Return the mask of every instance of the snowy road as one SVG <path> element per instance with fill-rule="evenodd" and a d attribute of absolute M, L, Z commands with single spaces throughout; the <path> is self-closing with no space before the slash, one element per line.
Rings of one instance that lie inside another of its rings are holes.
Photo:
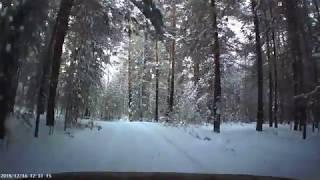
<path fill-rule="evenodd" d="M 103 123 L 103 128 L 101 131 L 93 130 L 74 131 L 74 138 L 62 134 L 58 131 L 53 137 L 46 136 L 37 140 L 32 139 L 28 139 L 30 144 L 16 144 L 11 148 L 9 152 L 1 152 L 8 155 L 4 157 L 8 163 L 4 169 L 11 172 L 23 171 L 24 172 L 42 172 L 87 171 L 128 171 L 139 172 L 143 171 L 186 172 L 198 172 L 205 169 L 200 162 L 195 159 L 165 135 L 165 129 L 157 124 L 145 123 L 113 122 L 115 123 Z"/>
<path fill-rule="evenodd" d="M 88 129 L 72 131 L 74 137 L 65 135 L 59 126 L 54 136 L 47 136 L 45 126 L 40 139 L 32 139 L 32 132 L 24 131 L 25 136 L 17 138 L 17 143 L 12 146 L 8 152 L 0 152 L 0 169 L 1 173 L 17 172 L 22 173 L 66 172 L 95 171 L 138 172 L 182 172 L 207 173 L 247 174 L 302 178 L 306 179 L 320 177 L 319 169 L 320 165 L 319 151 L 320 147 L 319 136 L 315 135 L 304 142 L 299 138 L 297 134 L 293 134 L 284 127 L 277 131 L 270 129 L 265 130 L 263 134 L 257 134 L 252 125 L 241 126 L 237 125 L 224 126 L 220 135 L 214 134 L 207 128 L 200 127 L 186 128 L 167 127 L 161 124 L 141 122 L 98 122 L 102 127 L 101 131 Z M 301 171 L 296 171 L 298 166 Z"/>

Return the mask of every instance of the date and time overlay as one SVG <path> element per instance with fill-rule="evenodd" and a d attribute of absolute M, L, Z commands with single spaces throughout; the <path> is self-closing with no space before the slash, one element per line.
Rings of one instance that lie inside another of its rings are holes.
<path fill-rule="evenodd" d="M 19 174 L 12 174 L 0 173 L 0 179 L 27 179 L 25 178 L 30 179 L 49 179 L 53 177 L 52 174 L 29 174 L 25 173 Z"/>

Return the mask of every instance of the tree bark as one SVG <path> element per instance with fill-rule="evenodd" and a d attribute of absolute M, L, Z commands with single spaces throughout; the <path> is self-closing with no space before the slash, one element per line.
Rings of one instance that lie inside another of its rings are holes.
<path fill-rule="evenodd" d="M 302 36 L 303 32 L 301 30 L 301 20 L 299 14 L 299 8 L 297 0 L 286 0 L 285 2 L 288 27 L 288 38 L 290 47 L 291 57 L 293 60 L 294 85 L 294 96 L 300 95 L 305 92 L 304 85 L 304 74 L 303 51 L 305 47 Z M 306 139 L 306 106 L 295 98 L 294 105 L 294 130 L 298 130 L 298 126 L 300 125 L 300 127 L 304 126 L 303 131 L 303 138 Z"/>
<path fill-rule="evenodd" d="M 158 115 L 159 111 L 158 109 L 159 103 L 159 60 L 158 43 L 158 39 L 156 39 L 156 44 L 155 48 L 156 54 L 156 78 L 155 76 L 156 80 L 156 89 L 155 96 L 156 94 L 155 107 L 155 121 L 158 122 L 159 120 L 159 113 Z"/>
<path fill-rule="evenodd" d="M 172 55 L 171 50 L 172 50 L 170 47 L 169 52 L 169 60 L 168 58 L 169 68 L 168 66 L 169 70 L 167 80 L 168 85 L 167 88 L 167 99 L 168 109 L 166 115 L 167 121 L 169 120 L 170 112 L 169 108 L 170 106 L 170 101 L 171 85 L 171 72 L 172 74 L 171 67 L 172 67 L 171 64 L 172 64 L 171 62 L 172 58 L 171 57 Z"/>
<path fill-rule="evenodd" d="M 44 113 L 45 111 L 45 105 L 47 101 L 48 87 L 48 83 L 50 72 L 50 67 L 52 63 L 53 43 L 57 24 L 55 23 L 52 31 L 50 36 L 48 31 L 46 39 L 50 41 L 49 42 L 48 46 L 44 51 L 39 63 L 38 72 L 40 79 L 37 80 L 39 84 L 38 94 L 37 95 L 36 114 L 36 118 L 34 136 L 36 139 L 39 135 L 39 131 L 40 115 Z"/>
<path fill-rule="evenodd" d="M 69 17 L 73 6 L 74 0 L 62 0 L 60 5 L 60 9 L 57 17 L 56 24 L 56 32 L 55 30 L 54 34 L 53 49 L 53 59 L 51 69 L 51 75 L 50 80 L 49 93 L 47 111 L 47 122 L 46 124 L 52 128 L 54 126 L 55 116 L 54 118 L 55 112 L 55 105 L 56 91 L 59 77 L 61 61 L 62 49 L 64 42 L 65 37 L 67 33 L 68 27 Z"/>
<path fill-rule="evenodd" d="M 273 81 L 272 68 L 273 70 L 272 64 L 270 50 L 270 44 L 269 31 L 268 31 L 266 36 L 267 38 L 266 42 L 267 46 L 268 65 L 269 70 L 268 74 L 269 82 L 269 126 L 272 127 L 273 125 L 273 96 L 274 90 L 273 85 Z"/>
<path fill-rule="evenodd" d="M 285 72 L 285 69 L 287 69 L 284 64 L 285 58 L 279 58 L 279 72 L 281 72 L 281 75 L 278 76 L 279 79 L 278 79 L 280 83 L 279 84 L 278 88 L 279 100 L 279 114 L 278 112 L 279 117 L 279 121 L 283 122 L 289 119 L 286 119 L 285 112 L 286 114 L 285 108 L 286 98 L 286 94 L 284 91 L 284 87 L 285 87 L 283 82 L 286 81 L 284 76 Z M 278 31 L 278 35 L 274 37 L 278 38 L 273 42 L 278 42 L 276 47 L 280 50 L 281 49 L 281 50 L 285 48 L 283 47 L 286 47 L 284 39 L 284 35 L 283 31 Z M 288 57 L 288 52 L 285 52 L 285 57 Z M 289 122 L 290 122 L 292 118 L 288 121 Z M 282 47 L 282 49 L 280 48 Z"/>
<path fill-rule="evenodd" d="M 273 64 L 274 82 L 274 103 L 273 108 L 274 106 L 273 112 L 273 116 L 272 118 L 274 123 L 274 127 L 277 128 L 278 128 L 278 79 L 277 54 L 276 34 L 276 30 L 275 25 L 277 23 L 276 21 L 276 17 L 274 17 L 272 3 L 270 3 L 269 8 L 270 15 L 272 19 L 271 24 L 272 22 L 271 28 L 272 44 L 273 50 Z"/>
<path fill-rule="evenodd" d="M 132 119 L 132 70 L 131 49 L 132 43 L 131 45 L 132 38 L 131 19 L 131 15 L 129 12 L 129 16 L 128 33 L 129 44 L 128 51 L 128 117 L 131 122 Z"/>
<path fill-rule="evenodd" d="M 213 23 L 214 39 L 213 49 L 214 57 L 214 93 L 213 106 L 214 126 L 214 132 L 219 133 L 220 133 L 220 129 L 221 107 L 221 81 L 220 62 L 220 50 L 219 37 L 218 30 L 217 13 L 216 4 L 215 0 L 211 1 Z"/>
<path fill-rule="evenodd" d="M 150 74 L 148 67 L 148 62 L 150 62 L 150 55 L 148 31 L 148 25 L 146 20 L 146 26 L 144 34 L 144 58 L 143 67 L 143 71 L 142 94 L 142 104 L 143 110 L 142 115 L 142 119 L 145 117 L 149 109 L 149 93 L 147 90 Z"/>
<path fill-rule="evenodd" d="M 277 53 L 275 37 L 275 31 L 273 28 L 272 32 L 272 36 L 273 50 L 273 61 L 274 79 L 274 111 L 273 120 L 275 128 L 278 128 L 278 78 L 277 61 Z"/>
<path fill-rule="evenodd" d="M 142 74 L 141 94 L 141 107 L 140 114 L 140 118 L 142 121 L 144 117 L 144 113 L 146 110 L 146 77 L 146 73 L 147 55 L 146 56 L 147 50 L 147 46 L 148 36 L 146 28 L 144 30 L 144 44 L 143 57 Z M 146 25 L 147 27 L 147 22 Z"/>
<path fill-rule="evenodd" d="M 266 28 L 267 29 L 265 33 L 266 41 L 266 46 L 268 65 L 268 71 L 269 89 L 269 100 L 268 104 L 269 116 L 269 127 L 273 127 L 273 95 L 274 91 L 273 84 L 273 75 L 272 71 L 273 69 L 270 47 L 270 28 L 271 30 L 270 24 L 268 20 L 268 16 L 266 8 L 264 11 L 265 24 Z"/>
<path fill-rule="evenodd" d="M 257 4 L 256 0 L 251 0 L 251 6 L 253 14 L 254 27 L 255 35 L 256 46 L 257 66 L 257 70 L 258 78 L 257 76 L 258 90 L 258 100 L 257 115 L 257 119 L 256 130 L 258 131 L 262 131 L 263 129 L 263 121 L 264 117 L 263 104 L 263 66 L 262 55 L 261 42 L 260 35 L 259 20 L 257 10 Z"/>
<path fill-rule="evenodd" d="M 169 106 L 169 114 L 173 112 L 174 100 L 175 82 L 175 67 L 176 47 L 176 39 L 175 41 L 176 35 L 176 3 L 177 2 L 173 1 L 172 8 L 172 20 L 173 36 L 174 36 L 172 41 L 171 48 L 171 72 L 170 89 Z"/>

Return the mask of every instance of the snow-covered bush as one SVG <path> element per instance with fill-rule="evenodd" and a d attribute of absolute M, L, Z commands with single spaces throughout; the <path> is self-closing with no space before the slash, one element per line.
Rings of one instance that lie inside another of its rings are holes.
<path fill-rule="evenodd" d="M 197 88 L 194 87 L 192 82 L 189 82 L 189 83 L 185 85 L 185 89 L 184 92 L 178 100 L 177 105 L 176 103 L 175 109 L 172 115 L 171 116 L 174 120 L 183 121 L 191 123 L 195 123 L 200 122 L 201 118 L 200 113 L 197 106 Z"/>

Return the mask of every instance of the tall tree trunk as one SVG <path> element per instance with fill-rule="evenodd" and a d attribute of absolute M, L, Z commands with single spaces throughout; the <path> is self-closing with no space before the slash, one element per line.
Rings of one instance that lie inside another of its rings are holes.
<path fill-rule="evenodd" d="M 141 107 L 142 109 L 140 111 L 140 118 L 142 121 L 144 117 L 144 113 L 146 110 L 146 77 L 146 73 L 147 55 L 147 48 L 148 48 L 147 44 L 148 38 L 147 29 L 145 26 L 144 33 L 144 42 L 143 59 L 142 76 L 141 93 Z M 147 22 L 146 25 L 147 27 Z"/>
<path fill-rule="evenodd" d="M 293 77 L 294 87 L 293 91 L 294 96 L 298 95 L 299 94 L 301 90 L 299 88 L 301 84 L 299 83 L 301 82 L 299 79 L 300 75 L 298 69 L 299 64 L 297 64 L 301 62 L 301 57 L 302 57 L 300 48 L 299 47 L 299 37 L 300 35 L 298 31 L 297 19 L 298 17 L 296 16 L 297 10 L 297 4 L 296 0 L 287 0 L 285 1 L 286 11 L 286 15 L 288 19 L 287 24 L 288 22 L 288 28 L 287 26 L 288 32 L 288 38 L 290 50 L 290 54 L 292 59 L 292 67 Z M 295 100 L 294 107 L 294 130 L 297 131 L 299 126 L 299 109 L 297 104 Z"/>
<path fill-rule="evenodd" d="M 171 72 L 170 89 L 169 107 L 169 113 L 171 113 L 173 112 L 174 100 L 175 82 L 175 65 L 176 49 L 176 39 L 175 41 L 176 35 L 176 4 L 175 0 L 174 0 L 172 6 L 172 27 L 174 32 L 173 33 L 174 36 L 172 41 L 171 48 Z"/>
<path fill-rule="evenodd" d="M 255 35 L 256 46 L 257 70 L 258 78 L 257 76 L 258 90 L 258 100 L 257 115 L 257 119 L 256 130 L 258 131 L 262 131 L 263 129 L 263 121 L 264 117 L 263 104 L 263 68 L 262 55 L 261 42 L 260 35 L 259 20 L 257 11 L 257 4 L 256 0 L 251 0 L 251 6 L 253 14 L 254 27 Z"/>
<path fill-rule="evenodd" d="M 284 122 L 286 120 L 285 117 L 285 108 L 286 98 L 286 94 L 284 91 L 284 83 L 281 83 L 285 81 L 285 69 L 289 69 L 284 66 L 285 63 L 284 62 L 285 58 L 282 58 L 280 62 L 279 60 L 279 72 L 282 74 L 277 77 L 280 79 L 278 79 L 280 83 L 279 84 L 278 90 L 279 96 L 279 114 L 278 112 L 280 122 Z M 285 42 L 283 39 L 284 34 L 282 31 L 278 31 L 278 35 L 274 37 L 278 38 L 274 42 L 278 42 L 276 46 L 279 50 L 286 48 Z M 285 52 L 284 56 L 287 57 L 288 57 L 288 52 Z M 292 118 L 288 121 L 289 122 L 290 122 Z M 273 43 L 275 44 L 277 43 Z M 279 59 L 280 61 L 280 58 Z"/>
<path fill-rule="evenodd" d="M 169 120 L 170 112 L 169 108 L 170 106 L 170 101 L 171 85 L 171 73 L 172 73 L 171 69 L 172 65 L 171 67 L 172 63 L 171 62 L 172 58 L 171 57 L 172 55 L 171 50 L 172 50 L 170 47 L 169 52 L 169 59 L 168 57 L 169 68 L 168 66 L 169 70 L 167 80 L 168 85 L 167 88 L 167 99 L 168 109 L 166 114 L 166 118 L 167 122 Z"/>
<path fill-rule="evenodd" d="M 312 41 L 313 30 L 311 20 L 309 16 L 309 9 L 308 4 L 306 0 L 303 0 L 302 13 L 304 18 L 300 25 L 302 36 L 302 47 L 303 62 L 305 65 L 305 69 L 308 69 L 308 71 L 302 71 L 304 72 L 303 77 L 303 81 L 305 81 L 304 85 L 303 90 L 309 92 L 316 88 L 318 84 L 317 76 L 318 70 L 317 61 L 316 59 L 312 57 L 312 49 L 314 49 Z M 304 140 L 306 138 L 307 122 L 307 111 L 309 111 L 308 106 L 307 104 L 304 104 L 305 108 L 302 119 L 303 123 L 303 136 Z M 316 114 L 317 109 L 316 111 L 312 114 Z M 312 108 L 312 106 L 310 110 L 314 109 Z M 316 106 L 315 103 L 314 106 Z"/>
<path fill-rule="evenodd" d="M 273 80 L 272 69 L 273 69 L 272 65 L 270 49 L 270 44 L 269 29 L 266 34 L 267 53 L 268 63 L 268 69 L 269 87 L 269 126 L 272 127 L 273 125 L 273 95 L 274 91 L 273 86 Z"/>
<path fill-rule="evenodd" d="M 52 62 L 53 44 L 57 24 L 55 23 L 52 31 L 50 35 L 50 30 L 48 30 L 46 38 L 46 40 L 49 40 L 48 47 L 45 48 L 41 56 L 40 57 L 38 69 L 38 73 L 40 77 L 39 80 L 37 77 L 37 84 L 39 84 L 39 86 L 36 103 L 36 119 L 35 126 L 34 137 L 38 137 L 39 135 L 39 131 L 40 115 L 44 113 L 45 111 L 45 105 L 47 101 L 48 87 L 48 83 L 50 72 L 50 67 Z"/>
<path fill-rule="evenodd" d="M 131 15 L 129 12 L 129 16 L 128 33 L 129 44 L 128 51 L 128 117 L 131 122 L 132 118 L 132 71 L 131 48 L 132 44 L 131 43 L 132 39 L 131 35 L 132 36 L 131 19 Z"/>
<path fill-rule="evenodd" d="M 301 32 L 301 20 L 299 14 L 299 8 L 297 0 L 286 0 L 285 2 L 287 19 L 288 27 L 288 37 L 290 48 L 291 55 L 293 60 L 294 86 L 294 96 L 300 95 L 300 94 L 304 93 L 304 70 L 303 55 L 304 45 L 302 36 L 303 32 Z M 298 128 L 298 124 L 303 127 L 303 138 L 306 139 L 306 106 L 297 99 L 295 97 L 294 104 L 294 122 L 295 120 L 294 129 L 297 130 Z"/>
<path fill-rule="evenodd" d="M 67 93 L 66 91 L 65 97 L 67 100 L 66 102 L 65 115 L 64 130 L 66 131 L 67 128 L 71 126 L 73 116 L 75 115 L 72 113 L 73 107 L 76 104 L 74 96 L 77 96 L 77 94 L 74 90 L 74 89 L 76 86 L 75 82 L 76 82 L 75 76 L 76 77 L 78 76 L 76 68 L 77 69 L 78 69 L 80 63 L 76 63 L 76 62 L 79 57 L 80 48 L 75 48 L 74 52 L 72 53 L 73 59 L 70 63 L 70 67 L 67 72 L 69 75 L 67 79 L 68 83 L 66 85 Z M 79 44 L 83 44 L 82 40 Z"/>
<path fill-rule="evenodd" d="M 147 91 L 148 83 L 150 78 L 150 74 L 148 66 L 148 62 L 150 62 L 150 49 L 149 44 L 148 29 L 148 25 L 146 20 L 146 26 L 144 34 L 144 54 L 143 71 L 143 76 L 142 93 L 142 103 L 143 109 L 142 116 L 146 116 L 146 112 L 148 112 L 149 108 L 149 91 Z"/>
<path fill-rule="evenodd" d="M 268 104 L 269 116 L 269 127 L 273 127 L 273 90 L 274 90 L 273 85 L 273 72 L 272 74 L 273 67 L 270 48 L 270 32 L 271 26 L 270 28 L 270 23 L 268 20 L 268 18 L 267 9 L 264 10 L 265 25 L 267 30 L 265 32 L 266 42 L 266 46 L 268 65 L 268 70 L 269 88 L 269 100 Z"/>
<path fill-rule="evenodd" d="M 55 105 L 56 92 L 59 76 L 61 61 L 62 49 L 64 42 L 64 41 L 68 28 L 69 17 L 73 6 L 74 0 L 62 0 L 60 5 L 60 9 L 57 17 L 56 24 L 56 28 L 54 34 L 53 49 L 53 59 L 51 69 L 51 75 L 50 80 L 49 93 L 47 111 L 47 121 L 46 123 L 48 127 L 49 125 L 51 130 L 54 125 Z"/>
<path fill-rule="evenodd" d="M 272 29 L 272 34 L 273 52 L 273 61 L 274 79 L 274 110 L 273 121 L 276 129 L 277 127 L 278 129 L 278 78 L 277 61 L 277 53 L 275 37 L 275 31 L 276 30 Z"/>
<path fill-rule="evenodd" d="M 139 62 L 140 67 L 139 72 L 139 77 L 140 81 L 139 86 L 139 111 L 140 121 L 143 121 L 143 110 L 144 112 L 143 104 L 144 88 L 144 74 L 145 66 L 144 51 L 143 52 L 143 56 L 141 64 Z"/>
<path fill-rule="evenodd" d="M 155 48 L 156 54 L 156 78 L 155 76 L 156 80 L 156 89 L 155 96 L 156 94 L 155 107 L 155 121 L 158 122 L 159 120 L 159 108 L 158 110 L 159 106 L 159 74 L 160 76 L 159 71 L 159 60 L 158 43 L 158 39 L 156 39 L 156 44 Z"/>
<path fill-rule="evenodd" d="M 318 74 L 319 76 L 318 68 L 318 64 L 316 59 L 311 60 L 313 61 L 314 75 L 314 79 L 316 86 L 319 82 L 318 81 Z M 317 3 L 317 0 L 313 0 L 313 2 L 316 8 L 317 14 L 318 25 L 320 22 L 320 15 L 319 4 L 319 0 Z M 309 22 L 308 26 L 309 32 L 312 33 L 312 28 L 309 26 L 311 26 Z M 312 59 L 312 55 L 311 53 L 311 57 Z M 313 36 L 311 34 L 309 35 Z M 319 116 L 318 118 L 320 118 Z M 319 28 L 319 25 L 318 26 Z"/>
<path fill-rule="evenodd" d="M 21 35 L 20 27 L 22 26 L 25 20 L 29 15 L 32 8 L 32 1 L 28 0 L 21 4 L 14 10 L 12 8 L 12 14 L 6 17 L 6 21 L 9 16 L 14 20 L 3 24 L 6 26 L 1 27 L 0 43 L 0 60 L 1 58 L 0 67 L 0 139 L 3 139 L 5 136 L 5 128 L 4 124 L 6 117 L 10 110 L 10 106 L 14 101 L 15 95 L 12 95 L 12 91 L 16 91 L 16 88 L 14 86 L 16 80 L 18 80 L 14 78 L 17 76 L 18 70 L 19 39 Z M 15 27 L 12 29 L 10 28 Z"/>
<path fill-rule="evenodd" d="M 221 94 L 221 81 L 220 62 L 220 51 L 219 36 L 218 31 L 217 12 L 215 0 L 211 1 L 213 24 L 214 38 L 213 50 L 214 56 L 214 95 L 213 106 L 214 126 L 214 132 L 219 133 L 220 133 L 220 129 L 221 107 L 221 99 L 222 101 Z"/>
<path fill-rule="evenodd" d="M 174 102 L 175 83 L 175 48 L 176 44 L 175 40 L 173 40 L 172 45 L 172 52 L 171 67 L 171 71 L 170 76 L 171 74 L 170 83 L 170 90 L 169 107 L 169 112 L 171 113 L 173 112 Z"/>

